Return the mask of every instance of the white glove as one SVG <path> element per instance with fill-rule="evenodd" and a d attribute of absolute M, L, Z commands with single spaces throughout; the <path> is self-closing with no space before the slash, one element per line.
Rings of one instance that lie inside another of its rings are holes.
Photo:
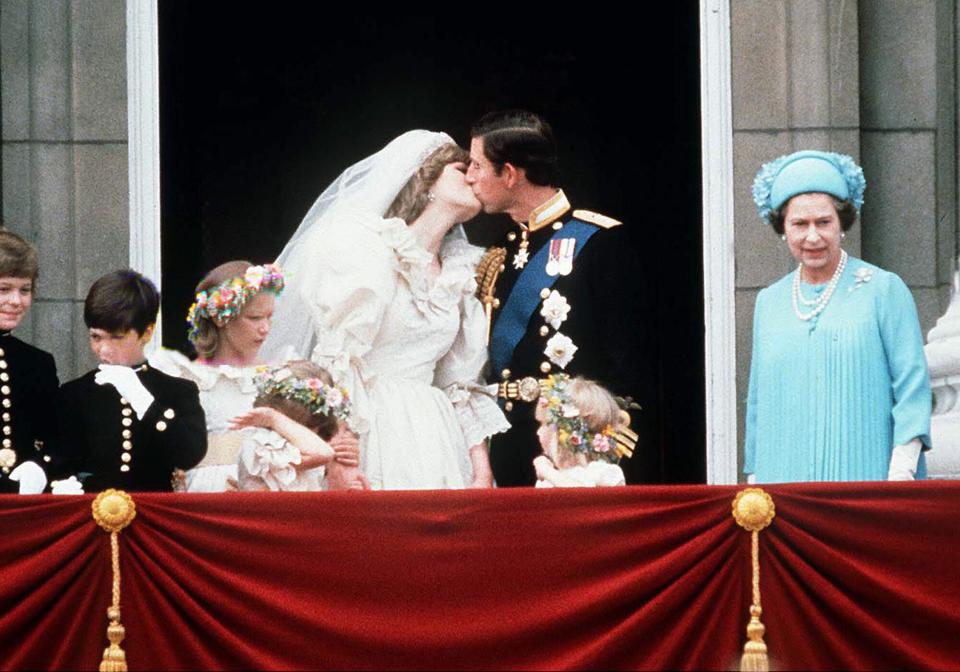
<path fill-rule="evenodd" d="M 81 483 L 77 480 L 76 476 L 71 476 L 67 479 L 52 481 L 51 486 L 52 494 L 57 495 L 78 495 L 85 494 Z"/>
<path fill-rule="evenodd" d="M 98 372 L 95 376 L 95 382 L 100 385 L 109 384 L 114 386 L 121 396 L 127 400 L 137 415 L 138 419 L 142 420 L 154 400 L 154 396 L 150 393 L 140 380 L 135 370 L 128 366 L 100 364 Z"/>
<path fill-rule="evenodd" d="M 915 480 L 915 476 L 922 445 L 918 437 L 905 444 L 895 446 L 892 451 L 887 480 L 890 481 L 904 481 Z"/>
<path fill-rule="evenodd" d="M 41 467 L 33 461 L 24 461 L 10 473 L 9 478 L 20 483 L 19 490 L 19 494 L 24 495 L 38 494 L 42 493 L 47 484 L 47 476 Z"/>

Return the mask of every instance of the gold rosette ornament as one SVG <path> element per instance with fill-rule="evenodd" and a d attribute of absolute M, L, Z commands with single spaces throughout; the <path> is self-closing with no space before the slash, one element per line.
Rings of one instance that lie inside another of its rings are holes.
<path fill-rule="evenodd" d="M 111 535 L 111 558 L 113 575 L 112 588 L 112 604 L 107 610 L 108 625 L 107 637 L 110 644 L 104 651 L 102 660 L 99 667 L 100 672 L 127 672 L 125 652 L 120 646 L 125 636 L 125 628 L 120 622 L 120 572 L 118 534 L 133 521 L 136 514 L 136 507 L 131 497 L 125 491 L 109 489 L 97 495 L 92 504 L 92 512 L 95 522 Z"/>
<path fill-rule="evenodd" d="M 747 488 L 738 492 L 732 504 L 732 514 L 737 524 L 751 533 L 752 587 L 753 602 L 750 608 L 750 620 L 747 626 L 747 636 L 748 640 L 745 644 L 740 666 L 741 672 L 769 672 L 769 663 L 766 645 L 763 640 L 765 629 L 760 619 L 762 613 L 759 580 L 759 532 L 771 524 L 775 515 L 775 505 L 770 495 L 760 488 Z"/>

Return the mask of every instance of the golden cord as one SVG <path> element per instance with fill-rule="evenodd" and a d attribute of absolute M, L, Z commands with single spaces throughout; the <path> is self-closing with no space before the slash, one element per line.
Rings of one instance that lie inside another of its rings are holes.
<path fill-rule="evenodd" d="M 766 645 L 763 640 L 765 627 L 760 620 L 762 613 L 760 587 L 759 532 L 770 525 L 775 515 L 775 508 L 772 498 L 760 488 L 748 488 L 739 492 L 733 501 L 732 512 L 737 523 L 751 534 L 752 602 L 750 609 L 750 620 L 746 629 L 748 640 L 745 644 L 740 666 L 741 672 L 769 672 L 769 661 Z"/>
<path fill-rule="evenodd" d="M 93 518 L 99 526 L 110 533 L 112 577 L 112 599 L 107 611 L 108 624 L 107 635 L 109 646 L 104 649 L 103 657 L 99 667 L 100 672 L 127 672 L 126 655 L 120 645 L 125 636 L 125 629 L 120 620 L 121 581 L 119 549 L 119 532 L 132 522 L 136 514 L 134 502 L 128 494 L 122 491 L 110 489 L 99 494 L 94 500 L 92 506 Z"/>

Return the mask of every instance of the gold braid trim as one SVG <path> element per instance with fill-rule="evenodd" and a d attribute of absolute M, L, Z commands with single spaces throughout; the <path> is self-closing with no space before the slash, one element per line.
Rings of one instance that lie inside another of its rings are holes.
<path fill-rule="evenodd" d="M 108 625 L 107 630 L 107 638 L 110 643 L 104 651 L 102 660 L 99 667 L 100 672 L 127 672 L 125 652 L 120 645 L 125 636 L 125 630 L 120 621 L 121 578 L 119 556 L 119 532 L 131 523 L 136 514 L 135 504 L 130 496 L 124 491 L 109 489 L 97 495 L 92 504 L 92 512 L 95 522 L 106 531 L 110 533 L 112 574 L 112 601 L 107 610 Z"/>
<path fill-rule="evenodd" d="M 501 247 L 491 247 L 485 253 L 478 264 L 476 273 L 477 291 L 476 295 L 483 305 L 487 323 L 486 342 L 489 344 L 492 321 L 492 310 L 499 307 L 499 302 L 495 297 L 496 282 L 503 269 L 507 254 L 506 249 Z"/>
<path fill-rule="evenodd" d="M 759 619 L 762 614 L 760 588 L 759 541 L 759 532 L 770 525 L 775 515 L 775 507 L 772 498 L 760 488 L 746 488 L 737 494 L 732 505 L 732 514 L 737 523 L 751 534 L 752 592 L 753 602 L 750 608 L 750 620 L 746 629 L 748 640 L 745 644 L 740 666 L 741 672 L 769 672 L 769 662 L 766 645 L 762 639 L 766 628 Z"/>

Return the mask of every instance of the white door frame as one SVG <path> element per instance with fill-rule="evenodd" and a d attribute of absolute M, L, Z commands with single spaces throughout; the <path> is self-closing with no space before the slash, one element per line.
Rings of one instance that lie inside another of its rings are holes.
<path fill-rule="evenodd" d="M 733 150 L 729 0 L 700 0 L 700 33 L 703 215 L 704 303 L 707 449 L 707 483 L 712 484 L 737 484 L 737 437 L 735 275 L 733 183 Z"/>

